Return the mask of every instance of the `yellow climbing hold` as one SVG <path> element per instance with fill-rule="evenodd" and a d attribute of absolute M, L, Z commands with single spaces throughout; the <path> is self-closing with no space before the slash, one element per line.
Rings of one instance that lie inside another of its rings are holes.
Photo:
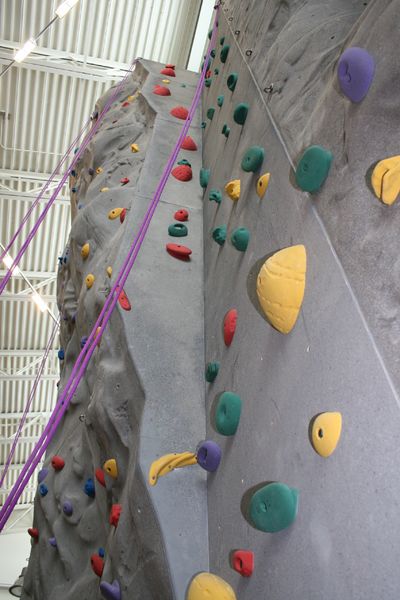
<path fill-rule="evenodd" d="M 98 337 L 101 329 L 101 327 L 98 327 L 96 330 L 96 338 Z M 101 337 L 100 337 L 97 342 L 97 346 L 100 346 L 101 341 Z"/>
<path fill-rule="evenodd" d="M 257 182 L 256 189 L 257 195 L 262 199 L 264 196 L 267 190 L 269 184 L 270 178 L 270 173 L 266 173 L 259 177 L 259 178 Z"/>
<path fill-rule="evenodd" d="M 123 208 L 117 208 L 110 210 L 110 212 L 108 214 L 108 218 L 111 220 L 113 220 L 120 216 L 123 210 Z"/>
<path fill-rule="evenodd" d="M 109 188 L 107 187 L 102 187 L 100 190 L 100 192 L 105 192 L 109 191 Z"/>
<path fill-rule="evenodd" d="M 158 478 L 171 472 L 175 469 L 196 464 L 197 462 L 196 454 L 189 452 L 185 452 L 181 453 L 172 453 L 164 455 L 152 463 L 150 467 L 148 480 L 150 485 L 152 486 L 156 485 Z"/>
<path fill-rule="evenodd" d="M 115 479 L 118 477 L 118 471 L 117 464 L 115 459 L 110 459 L 105 462 L 103 466 L 103 470 L 107 472 L 110 476 L 111 477 Z"/>
<path fill-rule="evenodd" d="M 135 153 L 139 152 L 140 148 L 139 148 L 138 144 L 134 143 L 132 143 L 130 147 L 131 147 L 131 151 L 134 153 Z"/>
<path fill-rule="evenodd" d="M 259 272 L 256 286 L 259 302 L 269 322 L 279 331 L 286 334 L 290 332 L 295 325 L 303 300 L 305 287 L 306 269 L 306 250 L 303 244 L 289 247 L 277 252 L 265 261 Z"/>
<path fill-rule="evenodd" d="M 90 247 L 89 243 L 86 243 L 82 246 L 81 251 L 81 256 L 84 260 L 85 259 L 88 257 L 90 251 Z"/>
<path fill-rule="evenodd" d="M 387 205 L 392 205 L 397 198 L 400 192 L 400 156 L 396 155 L 385 159 L 377 163 L 371 175 L 371 184 L 377 198 Z"/>
<path fill-rule="evenodd" d="M 96 174 L 101 174 L 103 172 L 103 168 L 101 167 L 97 167 L 96 170 Z"/>
<path fill-rule="evenodd" d="M 106 270 L 108 277 L 110 277 L 111 279 L 112 273 L 112 267 L 110 266 L 108 266 Z"/>
<path fill-rule="evenodd" d="M 236 600 L 236 594 L 230 585 L 220 577 L 210 573 L 203 572 L 196 575 L 192 580 L 187 591 L 187 600 Z"/>
<path fill-rule="evenodd" d="M 170 80 L 168 79 L 164 79 L 163 78 L 162 83 L 167 84 L 171 83 L 170 82 Z"/>
<path fill-rule="evenodd" d="M 341 436 L 342 422 L 342 416 L 340 412 L 327 412 L 321 414 L 316 417 L 313 423 L 311 436 L 314 449 L 319 455 L 326 458 L 330 456 L 335 450 Z"/>
<path fill-rule="evenodd" d="M 95 276 L 92 274 L 88 274 L 85 279 L 85 282 L 88 289 L 89 289 L 92 287 L 95 280 Z"/>
<path fill-rule="evenodd" d="M 129 102 L 133 102 L 131 101 L 135 100 L 135 95 L 130 95 L 127 97 L 127 101 Z"/>
<path fill-rule="evenodd" d="M 235 201 L 239 200 L 240 194 L 240 180 L 232 180 L 225 185 L 225 191 L 230 198 Z"/>

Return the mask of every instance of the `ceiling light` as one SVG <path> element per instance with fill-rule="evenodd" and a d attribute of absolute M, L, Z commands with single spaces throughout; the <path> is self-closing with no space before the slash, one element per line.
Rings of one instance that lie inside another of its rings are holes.
<path fill-rule="evenodd" d="M 14 261 L 10 255 L 8 254 L 6 254 L 3 259 L 3 262 L 8 269 L 11 269 L 12 266 Z M 16 275 L 20 274 L 20 270 L 18 266 L 15 266 L 13 270 L 13 274 Z"/>
<path fill-rule="evenodd" d="M 30 38 L 16 53 L 14 57 L 14 60 L 19 63 L 21 63 L 32 51 L 36 46 L 37 45 L 34 39 L 35 38 Z"/>
<path fill-rule="evenodd" d="M 47 305 L 45 301 L 43 300 L 39 294 L 35 292 L 31 296 L 32 299 L 39 308 L 41 312 L 45 312 L 47 309 Z"/>
<path fill-rule="evenodd" d="M 68 13 L 79 0 L 65 0 L 55 11 L 58 17 L 61 19 Z"/>

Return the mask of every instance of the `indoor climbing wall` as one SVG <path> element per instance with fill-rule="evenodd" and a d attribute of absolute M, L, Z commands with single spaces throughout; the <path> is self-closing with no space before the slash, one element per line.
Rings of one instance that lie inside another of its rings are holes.
<path fill-rule="evenodd" d="M 396 242 L 400 216 L 396 199 L 400 190 L 397 111 L 398 65 L 392 40 L 400 15 L 398 1 L 225 1 L 219 22 L 218 41 L 209 64 L 203 99 L 203 169 L 199 177 L 204 199 L 206 373 L 207 436 L 221 445 L 222 457 L 218 472 L 208 478 L 210 571 L 227 580 L 240 600 L 328 599 L 398 598 L 400 593 L 398 532 L 400 521 L 398 507 L 400 450 L 396 442 L 400 425 L 398 356 L 398 251 Z"/>

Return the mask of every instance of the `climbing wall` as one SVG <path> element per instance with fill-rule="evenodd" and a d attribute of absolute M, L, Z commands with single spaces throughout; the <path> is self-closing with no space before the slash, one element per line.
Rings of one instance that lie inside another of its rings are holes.
<path fill-rule="evenodd" d="M 400 189 L 396 159 L 377 166 L 377 162 L 398 155 L 399 124 L 397 107 L 399 68 L 392 42 L 400 15 L 398 1 L 278 1 L 225 1 L 221 15 L 217 43 L 203 97 L 203 169 L 206 309 L 205 319 L 207 378 L 207 435 L 222 446 L 222 460 L 217 473 L 208 479 L 210 570 L 230 583 L 240 600 L 293 598 L 315 600 L 398 598 L 400 593 L 398 532 L 400 524 L 398 507 L 400 450 L 396 442 L 400 426 L 398 354 L 398 253 L 399 205 L 393 202 Z M 368 54 L 342 54 L 347 48 L 362 47 Z M 254 553 L 236 555 L 237 549 Z"/>

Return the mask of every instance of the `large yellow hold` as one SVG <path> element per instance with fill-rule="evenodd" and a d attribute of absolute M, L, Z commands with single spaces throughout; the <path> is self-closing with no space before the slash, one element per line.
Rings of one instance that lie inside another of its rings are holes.
<path fill-rule="evenodd" d="M 195 576 L 189 586 L 187 593 L 187 600 L 236 600 L 236 595 L 233 589 L 226 581 L 219 577 L 210 573 L 202 572 Z"/>
<path fill-rule="evenodd" d="M 306 250 L 303 244 L 289 247 L 277 252 L 266 261 L 261 268 L 257 280 L 257 293 L 260 304 L 268 320 L 272 326 L 282 333 L 287 334 L 293 329 L 299 314 L 304 296 L 306 273 Z"/>
<path fill-rule="evenodd" d="M 235 201 L 239 200 L 240 196 L 241 183 L 240 180 L 232 180 L 225 185 L 225 191 L 230 198 L 234 201 Z"/>
<path fill-rule="evenodd" d="M 377 197 L 384 203 L 391 206 L 397 198 L 400 192 L 400 157 L 398 154 L 397 156 L 389 157 L 377 163 L 371 175 L 371 184 Z"/>
<path fill-rule="evenodd" d="M 313 423 L 311 435 L 312 443 L 315 451 L 321 456 L 327 458 L 334 452 L 341 436 L 342 422 L 342 416 L 340 412 L 328 412 L 318 415 Z"/>

